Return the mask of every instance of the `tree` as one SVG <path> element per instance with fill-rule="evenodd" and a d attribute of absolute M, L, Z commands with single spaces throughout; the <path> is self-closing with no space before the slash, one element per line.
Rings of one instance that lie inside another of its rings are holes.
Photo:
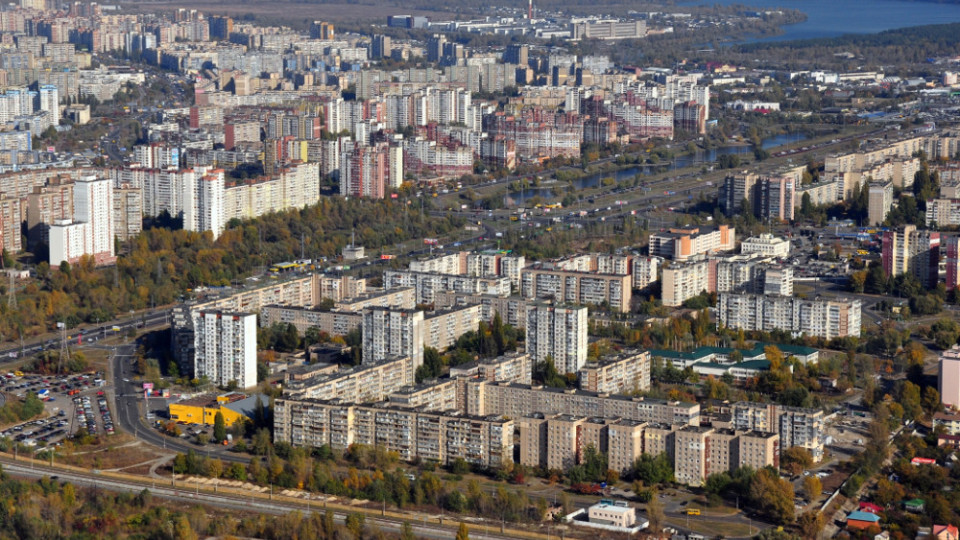
<path fill-rule="evenodd" d="M 769 468 L 759 469 L 750 486 L 750 496 L 753 503 L 761 514 L 777 523 L 788 524 L 794 520 L 794 493 L 793 486 L 788 482 L 780 478 L 776 471 Z"/>
<path fill-rule="evenodd" d="M 464 522 L 460 522 L 460 524 L 456 536 L 456 540 L 469 540 L 469 532 L 467 527 Z"/>
<path fill-rule="evenodd" d="M 782 456 L 782 468 L 790 474 L 795 475 L 801 474 L 805 470 L 809 468 L 813 465 L 813 457 L 807 449 L 799 446 L 793 446 L 783 451 Z"/>
<path fill-rule="evenodd" d="M 635 461 L 632 473 L 632 477 L 642 481 L 647 485 L 651 486 L 672 481 L 674 476 L 673 467 L 666 453 L 662 453 L 655 457 L 645 453 Z"/>
<path fill-rule="evenodd" d="M 226 425 L 224 417 L 221 411 L 218 411 L 215 416 L 214 420 L 214 424 L 213 433 L 215 442 L 222 443 L 226 438 Z"/>
<path fill-rule="evenodd" d="M 797 523 L 803 538 L 817 538 L 820 532 L 823 528 L 825 524 L 825 520 L 822 513 L 816 510 L 811 510 L 803 514 L 798 518 Z"/>
<path fill-rule="evenodd" d="M 653 488 L 649 502 L 647 504 L 647 515 L 649 522 L 649 530 L 656 532 L 660 532 L 665 521 L 665 515 L 662 503 L 659 498 L 659 494 L 657 490 Z"/>
<path fill-rule="evenodd" d="M 816 476 L 811 474 L 803 479 L 803 489 L 805 494 L 810 501 L 814 501 L 819 497 L 822 492 L 822 481 Z"/>
<path fill-rule="evenodd" d="M 361 540 L 363 536 L 365 525 L 365 517 L 363 514 L 354 512 L 347 515 L 345 522 L 346 527 L 354 536 L 357 540 Z"/>
<path fill-rule="evenodd" d="M 416 540 L 416 536 L 414 532 L 410 523 L 406 521 L 402 523 L 400 535 L 400 540 Z"/>

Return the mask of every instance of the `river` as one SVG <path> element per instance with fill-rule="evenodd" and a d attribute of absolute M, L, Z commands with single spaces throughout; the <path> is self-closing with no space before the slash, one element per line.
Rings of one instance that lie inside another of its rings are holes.
<path fill-rule="evenodd" d="M 784 33 L 777 36 L 744 40 L 742 43 L 836 37 L 845 34 L 869 34 L 891 29 L 934 24 L 960 22 L 960 4 L 953 4 L 919 1 L 885 0 L 685 0 L 677 2 L 678 6 L 704 5 L 711 6 L 716 4 L 723 5 L 740 4 L 752 7 L 769 9 L 778 7 L 799 10 L 807 15 L 806 21 L 784 27 Z"/>
<path fill-rule="evenodd" d="M 607 171 L 586 176 L 572 181 L 574 188 L 578 190 L 595 187 L 599 184 L 602 178 L 611 177 L 618 182 L 634 178 L 637 174 L 646 176 L 703 164 L 713 164 L 719 156 L 727 154 L 753 154 L 754 146 L 747 144 L 723 146 L 709 150 L 698 149 L 696 153 L 676 157 L 674 160 L 653 166 L 633 166 L 614 171 Z M 548 201 L 561 200 L 571 183 L 555 181 L 548 181 L 537 187 L 524 190 L 519 193 L 509 193 L 504 196 L 505 205 L 519 205 L 532 197 L 539 196 Z M 788 144 L 794 144 L 809 138 L 801 133 L 776 135 L 762 140 L 761 148 L 769 149 Z M 675 146 L 678 151 L 683 151 L 685 147 L 682 143 Z M 559 196 L 553 193 L 554 189 L 559 190 Z"/>

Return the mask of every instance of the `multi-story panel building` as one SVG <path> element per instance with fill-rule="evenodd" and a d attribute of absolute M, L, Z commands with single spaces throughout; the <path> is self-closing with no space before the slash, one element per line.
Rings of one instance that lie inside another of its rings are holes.
<path fill-rule="evenodd" d="M 119 241 L 124 242 L 139 235 L 142 230 L 143 215 L 142 210 L 142 193 L 140 189 L 126 184 L 113 189 L 113 224 L 115 236 Z"/>
<path fill-rule="evenodd" d="M 726 251 L 733 251 L 735 247 L 735 229 L 726 225 L 722 225 L 714 229 L 709 229 L 696 227 L 684 229 L 671 229 L 665 232 L 652 233 L 650 237 L 650 255 L 681 262 L 698 255 L 704 255 Z"/>
<path fill-rule="evenodd" d="M 432 312 L 423 318 L 423 345 L 429 347 L 440 350 L 444 350 L 455 344 L 458 338 L 468 332 L 477 330 L 480 320 L 481 309 L 479 305 L 467 305 L 452 308 L 447 310 Z"/>
<path fill-rule="evenodd" d="M 587 308 L 540 303 L 527 306 L 526 343 L 527 350 L 535 363 L 546 361 L 548 357 L 552 359 L 557 370 L 561 373 L 575 373 L 586 363 L 587 351 Z"/>
<path fill-rule="evenodd" d="M 371 365 L 384 361 L 392 357 L 408 357 L 412 359 L 414 371 L 423 363 L 424 332 L 424 315 L 423 311 L 405 310 L 393 310 L 388 308 L 372 307 L 364 309 L 362 330 L 363 340 L 363 365 Z"/>
<path fill-rule="evenodd" d="M 8 197 L 4 194 L 0 194 L 0 249 L 5 250 L 11 254 L 20 252 L 22 249 L 21 228 L 22 218 L 22 209 L 21 202 L 18 198 Z"/>
<path fill-rule="evenodd" d="M 868 201 L 868 224 L 872 226 L 879 225 L 883 223 L 892 206 L 894 193 L 893 182 L 888 181 L 886 182 L 873 182 L 869 184 Z M 929 215 L 929 203 L 928 205 L 928 217 Z"/>
<path fill-rule="evenodd" d="M 389 289 L 401 287 L 415 287 L 417 304 L 433 304 L 436 300 L 437 294 L 444 291 L 469 294 L 490 295 L 504 297 L 509 296 L 511 289 L 510 279 L 505 277 L 479 277 L 418 272 L 386 270 L 383 278 L 384 288 Z"/>
<path fill-rule="evenodd" d="M 960 407 L 960 345 L 954 345 L 949 349 L 941 352 L 938 365 L 938 373 L 939 391 L 941 398 L 941 403 L 947 407 Z"/>
<path fill-rule="evenodd" d="M 500 414 L 513 418 L 518 418 L 536 413 L 549 414 L 568 414 L 578 416 L 610 418 L 617 418 L 662 424 L 699 425 L 700 417 L 700 408 L 699 404 L 643 398 L 633 398 L 625 396 L 601 394 L 577 390 L 536 387 L 506 382 L 494 383 L 461 378 L 461 382 L 464 386 L 464 412 L 477 415 Z"/>
<path fill-rule="evenodd" d="M 660 257 L 652 256 L 635 256 L 632 261 L 632 270 L 633 288 L 636 290 L 642 290 L 659 280 L 659 270 L 663 261 Z"/>
<path fill-rule="evenodd" d="M 888 276 L 893 277 L 908 273 L 914 275 L 924 288 L 932 288 L 938 281 L 940 241 L 940 232 L 918 231 L 914 225 L 907 225 L 900 231 L 889 230 L 883 232 L 882 243 L 882 263 L 884 270 Z"/>
<path fill-rule="evenodd" d="M 502 322 L 518 329 L 526 328 L 526 308 L 528 301 L 522 297 L 516 296 L 505 297 L 490 295 L 468 294 L 452 292 L 438 292 L 435 296 L 434 308 L 440 310 L 463 305 L 479 305 L 481 320 L 492 321 L 495 315 L 500 315 Z"/>
<path fill-rule="evenodd" d="M 560 302 L 595 305 L 608 305 L 614 312 L 626 312 L 630 310 L 632 295 L 632 281 L 629 275 L 602 274 L 589 272 L 578 272 L 534 267 L 525 269 L 521 273 L 521 296 L 530 299 L 551 299 Z"/>
<path fill-rule="evenodd" d="M 769 233 L 764 233 L 754 237 L 748 238 L 742 241 L 741 246 L 741 254 L 750 254 L 757 253 L 765 256 L 779 258 L 786 258 L 789 254 L 791 245 L 789 240 L 783 238 L 779 238 Z"/>
<path fill-rule="evenodd" d="M 113 263 L 116 259 L 114 251 L 113 207 L 113 192 L 112 183 L 109 179 L 92 176 L 84 176 L 75 181 L 73 195 L 73 219 L 56 221 L 50 229 L 50 267 L 57 267 L 64 261 L 74 265 L 82 256 L 91 256 L 97 265 Z"/>
<path fill-rule="evenodd" d="M 793 297 L 749 294 L 721 293 L 718 305 L 718 322 L 730 328 L 737 328 L 749 331 L 766 331 L 779 330 L 831 339 L 839 337 L 859 336 L 861 332 L 861 302 L 857 300 L 807 300 Z"/>
<path fill-rule="evenodd" d="M 414 383 L 415 379 L 411 358 L 407 357 L 396 357 L 371 366 L 361 366 L 343 369 L 331 374 L 323 373 L 315 377 L 289 382 L 287 388 L 289 395 L 301 398 L 322 399 L 326 400 L 343 399 L 358 403 L 378 402 Z"/>
<path fill-rule="evenodd" d="M 318 447 L 326 445 L 338 451 L 346 450 L 351 444 L 375 445 L 397 453 L 406 460 L 434 460 L 444 465 L 461 458 L 470 464 L 485 467 L 498 467 L 511 458 L 514 444 L 514 421 L 501 417 L 473 417 L 464 415 L 429 412 L 401 408 L 385 404 L 373 405 L 350 404 L 340 401 L 277 399 L 274 406 L 274 440 L 302 447 Z"/>
<path fill-rule="evenodd" d="M 685 426 L 675 432 L 674 475 L 677 482 L 693 486 L 699 486 L 709 474 L 709 463 L 711 440 L 711 436 L 715 431 L 711 428 L 696 426 Z"/>
<path fill-rule="evenodd" d="M 650 372 L 651 360 L 649 351 L 626 350 L 613 355 L 603 356 L 598 362 L 585 364 L 579 371 L 580 388 L 592 392 L 615 394 L 646 391 L 650 389 Z"/>
<path fill-rule="evenodd" d="M 208 312 L 198 311 L 193 313 L 194 341 L 194 377 L 200 379 L 207 378 L 211 383 L 221 386 L 235 385 L 240 388 L 247 388 L 257 385 L 256 360 L 256 314 L 213 311 Z"/>
<path fill-rule="evenodd" d="M 524 352 L 510 352 L 495 358 L 483 359 L 468 363 L 450 367 L 450 378 L 465 377 L 471 377 L 492 382 L 506 381 L 522 384 L 532 384 L 533 363 L 529 354 Z"/>
<path fill-rule="evenodd" d="M 823 411 L 817 409 L 790 407 L 774 404 L 767 404 L 747 402 L 739 402 L 733 405 L 731 421 L 734 429 L 779 434 L 779 446 L 781 451 L 794 446 L 799 446 L 808 449 L 816 462 L 823 458 L 824 446 L 824 428 Z"/>
<path fill-rule="evenodd" d="M 673 307 L 680 306 L 687 300 L 705 292 L 710 292 L 713 288 L 711 284 L 710 265 L 709 261 L 702 260 L 698 261 L 676 262 L 664 266 L 662 271 L 661 290 L 661 299 L 664 306 Z"/>
<path fill-rule="evenodd" d="M 268 327 L 278 323 L 291 324 L 295 327 L 301 335 L 305 335 L 308 329 L 315 328 L 331 336 L 345 336 L 351 331 L 362 327 L 363 317 L 361 313 L 337 310 L 331 311 L 324 311 L 292 306 L 269 305 L 261 308 L 259 321 L 262 327 Z"/>

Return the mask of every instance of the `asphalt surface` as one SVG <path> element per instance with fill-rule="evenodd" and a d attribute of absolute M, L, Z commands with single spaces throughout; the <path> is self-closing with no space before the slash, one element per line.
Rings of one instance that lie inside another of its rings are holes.
<path fill-rule="evenodd" d="M 144 442 L 173 452 L 186 453 L 190 450 L 228 462 L 248 463 L 251 458 L 227 451 L 224 446 L 208 445 L 202 447 L 191 444 L 180 438 L 175 438 L 162 435 L 157 429 L 145 423 L 144 395 L 140 385 L 132 382 L 136 374 L 133 365 L 133 355 L 137 345 L 133 343 L 116 347 L 110 361 L 114 385 L 108 392 L 113 392 L 115 416 L 115 427 L 132 435 Z"/>

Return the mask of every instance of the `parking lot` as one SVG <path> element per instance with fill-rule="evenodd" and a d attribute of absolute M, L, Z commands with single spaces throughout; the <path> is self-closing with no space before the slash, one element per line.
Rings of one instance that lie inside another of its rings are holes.
<path fill-rule="evenodd" d="M 112 416 L 102 388 L 103 382 L 98 374 L 94 373 L 64 376 L 48 376 L 17 373 L 3 375 L 0 389 L 4 392 L 6 399 L 22 399 L 29 393 L 33 393 L 44 402 L 46 418 L 28 421 L 6 428 L 0 434 L 28 447 L 54 446 L 83 428 L 93 435 L 103 434 L 110 435 L 114 433 Z"/>

